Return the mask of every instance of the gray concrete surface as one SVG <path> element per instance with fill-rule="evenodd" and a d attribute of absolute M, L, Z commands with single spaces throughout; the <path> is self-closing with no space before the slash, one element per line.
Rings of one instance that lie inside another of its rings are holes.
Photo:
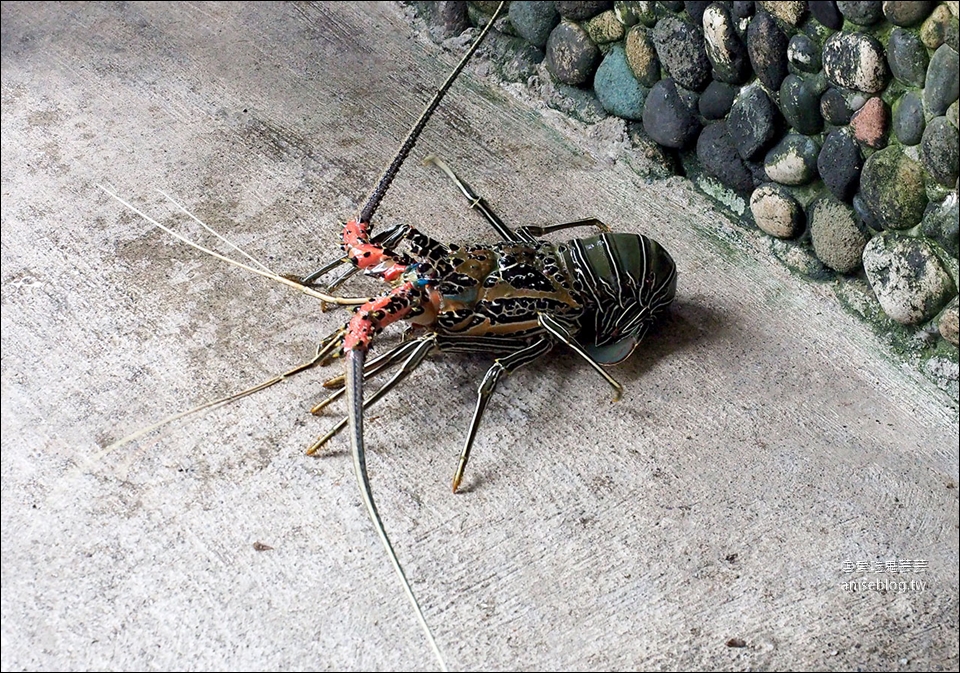
<path fill-rule="evenodd" d="M 429 669 L 436 666 L 361 506 L 343 438 L 316 460 L 301 452 L 336 416 L 310 417 L 324 372 L 312 372 L 222 409 L 184 420 L 111 453 L 109 442 L 172 413 L 256 382 L 308 358 L 317 339 L 344 319 L 310 299 L 187 249 L 94 188 L 101 181 L 156 215 L 194 231 L 154 189 L 163 189 L 278 271 L 301 274 L 337 252 L 338 222 L 352 214 L 455 56 L 417 38 L 396 5 L 3 3 L 2 16 L 2 669 Z M 487 413 L 462 495 L 448 489 L 485 360 L 452 356 L 433 359 L 368 417 L 371 473 L 383 516 L 452 669 L 958 668 L 957 410 L 948 397 L 886 358 L 874 336 L 816 285 L 801 284 L 759 251 L 763 240 L 739 233 L 681 178 L 645 185 L 611 123 L 585 130 L 477 79 L 482 62 L 458 84 L 414 155 L 442 154 L 513 223 L 546 223 L 596 215 L 619 230 L 651 233 L 673 253 L 679 268 L 679 296 L 673 319 L 616 373 L 628 391 L 615 405 L 604 383 L 565 352 L 506 380 Z M 410 221 L 444 241 L 494 240 L 443 177 L 410 162 L 379 212 L 379 223 Z M 877 562 L 923 561 L 900 573 L 874 573 Z M 851 580 L 896 583 L 851 591 Z M 843 562 L 871 564 L 847 573 Z"/>

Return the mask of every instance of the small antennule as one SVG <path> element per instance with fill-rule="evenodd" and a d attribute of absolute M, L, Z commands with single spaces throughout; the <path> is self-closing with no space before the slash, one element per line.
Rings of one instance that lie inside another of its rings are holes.
<path fill-rule="evenodd" d="M 366 204 L 360 212 L 358 222 L 369 223 L 393 180 L 418 139 L 423 129 L 444 96 L 466 64 L 484 39 L 503 9 L 505 2 L 500 2 L 495 12 L 478 37 L 456 67 L 437 91 L 405 138 L 392 162 L 382 175 Z"/>

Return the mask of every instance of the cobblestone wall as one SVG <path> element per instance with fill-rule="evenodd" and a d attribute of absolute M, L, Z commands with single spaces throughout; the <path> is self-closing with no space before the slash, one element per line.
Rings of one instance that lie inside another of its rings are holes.
<path fill-rule="evenodd" d="M 539 83 L 547 104 L 590 124 L 613 114 L 627 120 L 633 141 L 663 153 L 665 165 L 683 167 L 704 188 L 737 214 L 745 226 L 756 226 L 772 239 L 771 251 L 796 271 L 815 280 L 862 276 L 869 284 L 881 328 L 906 330 L 928 346 L 939 339 L 955 365 L 958 340 L 958 129 L 958 2 L 524 2 L 512 1 L 488 52 L 505 80 Z M 471 25 L 486 24 L 498 2 L 415 3 L 436 38 L 455 36 Z"/>

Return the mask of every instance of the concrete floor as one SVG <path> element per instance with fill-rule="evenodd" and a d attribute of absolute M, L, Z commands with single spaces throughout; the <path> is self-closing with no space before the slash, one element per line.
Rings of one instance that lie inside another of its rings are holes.
<path fill-rule="evenodd" d="M 229 406 L 180 421 L 111 453 L 110 442 L 168 415 L 257 382 L 309 358 L 317 339 L 343 321 L 343 313 L 321 313 L 315 301 L 186 248 L 96 189 L 102 182 L 152 213 L 196 233 L 154 189 L 163 189 L 280 273 L 304 273 L 337 253 L 339 222 L 354 213 L 423 104 L 457 57 L 417 38 L 395 4 L 2 4 L 2 669 L 430 669 L 436 665 L 360 503 L 344 438 L 315 460 L 301 451 L 335 419 L 309 416 L 324 373 L 314 371 Z M 520 101 L 467 72 L 432 122 L 413 158 L 440 153 L 512 223 L 548 223 L 596 215 L 620 231 L 643 231 L 662 241 L 679 263 L 679 295 L 672 321 L 615 373 L 628 390 L 617 405 L 600 379 L 566 352 L 506 379 L 487 413 L 461 495 L 448 486 L 486 360 L 453 356 L 434 358 L 368 416 L 369 467 L 382 515 L 452 669 L 956 669 L 958 665 L 958 411 L 948 396 L 890 360 L 868 328 L 841 310 L 827 289 L 798 282 L 762 251 L 763 239 L 738 232 L 681 178 L 645 185 L 623 153 L 614 162 L 592 135 L 616 133 L 615 123 L 584 130 Z M 379 212 L 379 223 L 411 222 L 443 241 L 495 239 L 442 175 L 413 161 L 403 170 Z M 903 562 L 903 573 L 875 572 L 875 562 Z M 851 591 L 854 580 L 888 583 Z"/>

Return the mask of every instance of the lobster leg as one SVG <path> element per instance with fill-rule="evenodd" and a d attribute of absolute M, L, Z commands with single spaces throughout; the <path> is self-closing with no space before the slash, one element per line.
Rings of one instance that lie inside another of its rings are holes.
<path fill-rule="evenodd" d="M 550 338 L 544 337 L 529 346 L 504 357 L 496 359 L 494 363 L 486 373 L 478 389 L 478 399 L 477 404 L 460 457 L 457 469 L 453 481 L 452 491 L 456 493 L 463 479 L 464 472 L 468 461 L 471 449 L 477 433 L 481 419 L 490 397 L 503 374 L 508 374 L 540 357 L 548 352 L 554 344 Z"/>
<path fill-rule="evenodd" d="M 460 179 L 447 164 L 437 157 L 431 155 L 424 160 L 425 164 L 433 164 L 445 173 L 456 185 L 461 192 L 471 203 L 471 208 L 478 210 L 500 236 L 507 242 L 534 242 L 534 238 L 519 231 L 514 231 L 501 220 L 490 208 L 484 198 L 476 194 L 471 187 Z"/>
<path fill-rule="evenodd" d="M 517 228 L 517 233 L 528 235 L 534 237 L 539 237 L 549 233 L 582 226 L 595 227 L 602 233 L 608 233 L 611 231 L 610 227 L 600 220 L 596 218 L 587 218 L 571 222 L 544 226 L 528 225 Z"/>
<path fill-rule="evenodd" d="M 364 379 L 367 380 L 394 365 L 398 361 L 404 358 L 416 347 L 418 340 L 403 342 L 386 352 L 365 363 L 364 374 Z M 323 387 L 337 391 L 335 397 L 328 398 L 316 404 L 311 410 L 311 414 L 317 415 L 321 410 L 336 399 L 344 392 L 345 384 L 345 374 L 340 374 L 329 378 L 322 383 Z"/>
<path fill-rule="evenodd" d="M 366 410 L 379 400 L 417 368 L 435 346 L 435 337 L 432 333 L 403 346 L 413 346 L 404 350 L 404 354 L 409 351 L 410 353 L 397 372 L 371 396 L 363 401 L 363 409 Z M 341 431 L 349 423 L 349 416 L 344 418 L 325 434 L 316 440 L 306 452 L 309 455 L 313 455 L 328 441 Z M 345 388 L 332 395 L 329 399 L 338 397 Z M 365 370 L 364 379 L 368 378 L 371 374 Z M 398 359 L 403 355 L 396 355 L 393 360 Z M 391 363 L 383 364 L 381 368 L 387 367 Z"/>
<path fill-rule="evenodd" d="M 317 347 L 315 359 L 321 366 L 325 366 L 340 352 L 346 331 L 346 327 L 341 327 L 321 340 Z"/>
<path fill-rule="evenodd" d="M 622 395 L 623 389 L 622 385 L 610 376 L 597 361 L 592 358 L 575 340 L 566 327 L 554 318 L 546 314 L 538 313 L 538 321 L 544 329 L 579 355 L 613 387 L 615 391 L 614 401 L 618 401 Z"/>
<path fill-rule="evenodd" d="M 544 226 L 529 225 L 518 227 L 515 231 L 510 229 L 490 208 L 485 199 L 475 193 L 471 187 L 456 175 L 448 165 L 437 157 L 431 155 L 425 159 L 424 163 L 433 164 L 442 170 L 457 186 L 471 204 L 471 208 L 477 209 L 488 221 L 495 230 L 506 242 L 533 242 L 539 237 L 552 232 L 583 226 L 595 227 L 602 233 L 610 232 L 609 226 L 596 218 L 587 218 L 571 222 Z"/>
<path fill-rule="evenodd" d="M 365 381 L 377 375 L 382 371 L 392 366 L 405 357 L 417 347 L 417 341 L 403 343 L 383 354 L 366 363 L 364 369 L 364 377 Z M 312 407 L 310 413 L 314 415 L 320 415 L 325 408 L 345 394 L 345 373 L 331 378 L 321 384 L 326 388 L 336 390 Z"/>

